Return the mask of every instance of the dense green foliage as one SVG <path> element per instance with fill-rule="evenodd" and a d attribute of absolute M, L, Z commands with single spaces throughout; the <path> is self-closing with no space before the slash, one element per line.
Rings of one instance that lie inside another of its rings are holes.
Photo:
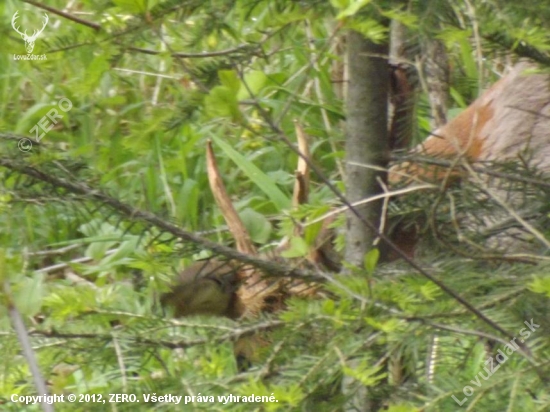
<path fill-rule="evenodd" d="M 530 352 L 515 351 L 492 378 L 473 383 L 490 358 L 510 340 L 403 263 L 377 265 L 371 254 L 364 268 L 353 268 L 353 276 L 331 277 L 321 298 L 307 300 L 291 298 L 286 311 L 240 322 L 209 318 L 169 319 L 158 306 L 158 296 L 167 289 L 174 272 L 211 252 L 125 213 L 89 192 L 72 189 L 59 183 L 80 184 L 215 241 L 230 245 L 231 240 L 208 186 L 205 157 L 206 141 L 212 140 L 228 192 L 257 245 L 262 247 L 294 234 L 292 220 L 325 214 L 337 199 L 320 177 L 314 175 L 309 204 L 290 211 L 296 157 L 283 140 L 295 141 L 295 119 L 309 134 L 311 155 L 328 180 L 342 190 L 342 153 L 345 119 L 340 85 L 333 79 L 344 58 L 344 34 L 350 27 L 379 42 L 389 36 L 380 19 L 396 19 L 409 27 L 412 43 L 438 38 L 445 42 L 453 69 L 451 117 L 465 107 L 496 75 L 512 51 L 545 63 L 550 46 L 549 8 L 501 1 L 433 2 L 411 1 L 408 10 L 400 0 L 265 1 L 83 0 L 72 3 L 66 12 L 83 21 L 72 21 L 49 12 L 49 23 L 36 41 L 34 53 L 48 58 L 40 61 L 14 60 L 14 54 L 24 54 L 24 42 L 9 24 L 17 9 L 22 30 L 40 26 L 43 11 L 17 0 L 0 3 L 2 46 L 0 58 L 0 283 L 0 400 L 3 410 L 23 410 L 9 396 L 37 394 L 33 379 L 7 311 L 14 306 L 23 316 L 39 365 L 52 394 L 136 394 L 141 403 L 56 403 L 57 410 L 188 410 L 168 402 L 144 402 L 142 394 L 215 397 L 215 402 L 193 402 L 189 410 L 336 411 L 345 401 L 342 382 L 352 391 L 362 384 L 391 411 L 541 411 L 550 408 L 548 301 L 550 290 L 547 251 L 542 251 L 535 264 L 463 257 L 427 234 L 434 203 L 444 211 L 438 215 L 450 245 L 458 244 L 451 229 L 455 204 L 459 211 L 479 207 L 468 188 L 456 188 L 443 200 L 423 194 L 390 206 L 393 216 L 421 215 L 426 239 L 419 255 L 422 265 L 514 337 L 531 320 L 540 326 L 526 342 Z M 251 370 L 238 374 L 231 343 L 246 331 L 258 331 L 265 341 Z M 17 141 L 36 138 L 32 131 L 53 108 L 59 110 L 62 98 L 73 105 L 28 152 Z M 218 403 L 217 395 L 275 396 L 277 403 Z M 418 139 L 429 129 L 427 97 L 420 92 L 415 134 Z M 320 225 L 313 225 L 286 257 L 302 257 Z M 540 207 L 540 230 L 549 238 L 548 206 Z M 548 205 L 548 188 L 534 190 L 533 200 Z M 452 398 L 463 399 L 466 384 L 475 391 L 461 408 Z M 53 0 L 47 5 L 61 11 L 68 2 Z M 426 370 L 429 356 L 434 370 Z"/>

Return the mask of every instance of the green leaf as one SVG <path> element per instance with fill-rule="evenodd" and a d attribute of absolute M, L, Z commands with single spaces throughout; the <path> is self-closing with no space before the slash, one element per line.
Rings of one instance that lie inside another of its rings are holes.
<path fill-rule="evenodd" d="M 177 215 L 179 220 L 183 221 L 187 220 L 192 227 L 194 227 L 198 224 L 199 208 L 199 202 L 200 192 L 198 183 L 193 179 L 188 178 L 184 181 L 178 195 L 178 203 Z"/>
<path fill-rule="evenodd" d="M 458 90 L 452 87 L 451 86 L 450 91 L 451 96 L 456 103 L 460 106 L 461 109 L 460 109 L 453 109 L 449 110 L 450 114 L 454 114 L 454 118 L 455 117 L 463 110 L 460 110 L 467 107 L 468 105 Z M 457 113 L 452 113 L 451 110 L 459 110 L 459 112 Z"/>
<path fill-rule="evenodd" d="M 401 320 L 397 319 L 380 320 L 373 318 L 368 317 L 365 318 L 366 322 L 374 328 L 382 331 L 389 334 L 403 328 L 403 323 Z"/>
<path fill-rule="evenodd" d="M 436 285 L 431 282 L 427 282 L 420 287 L 420 292 L 424 298 L 428 301 L 433 301 L 437 297 L 441 295 L 441 289 Z"/>
<path fill-rule="evenodd" d="M 334 300 L 330 299 L 326 299 L 322 304 L 322 308 L 323 312 L 324 313 L 328 315 L 334 315 L 336 310 L 336 306 Z"/>
<path fill-rule="evenodd" d="M 139 241 L 139 236 L 126 236 L 127 240 L 123 241 L 118 248 L 116 252 L 110 255 L 106 256 L 102 259 L 101 264 L 107 264 L 118 261 L 133 255 L 138 247 Z"/>
<path fill-rule="evenodd" d="M 110 67 L 108 60 L 109 55 L 102 55 L 96 56 L 86 68 L 86 71 L 83 77 L 84 80 L 77 86 L 77 91 L 85 95 L 91 94 L 93 90 L 97 87 L 104 73 L 108 71 Z"/>
<path fill-rule="evenodd" d="M 241 86 L 240 81 L 235 71 L 231 70 L 218 70 L 218 76 L 220 80 L 221 84 L 230 90 L 234 93 L 238 92 Z"/>
<path fill-rule="evenodd" d="M 545 277 L 535 276 L 533 277 L 533 281 L 528 284 L 528 288 L 532 291 L 536 293 L 539 293 L 544 294 L 548 297 L 550 297 L 550 277 Z"/>
<path fill-rule="evenodd" d="M 241 83 L 237 98 L 239 100 L 245 99 L 253 97 L 252 95 L 257 95 L 260 91 L 264 87 L 268 80 L 266 74 L 260 71 L 251 71 L 244 76 L 244 82 Z"/>
<path fill-rule="evenodd" d="M 350 0 L 330 0 L 331 5 L 336 8 L 339 9 L 343 9 L 349 6 L 350 2 Z"/>
<path fill-rule="evenodd" d="M 373 274 L 378 262 L 380 255 L 379 249 L 377 248 L 373 248 L 365 255 L 364 260 L 364 266 L 369 275 Z"/>
<path fill-rule="evenodd" d="M 303 236 L 308 245 L 314 245 L 317 238 L 320 233 L 323 226 L 323 221 L 320 221 L 313 224 L 309 223 L 309 222 L 313 221 L 322 216 L 330 210 L 330 205 L 322 205 L 324 206 L 314 208 L 308 207 L 304 210 L 308 213 L 303 217 L 307 217 L 308 223 L 305 227 L 304 231 Z M 304 205 L 301 206 L 304 207 Z"/>
<path fill-rule="evenodd" d="M 483 370 L 483 365 L 487 357 L 487 354 L 485 344 L 482 342 L 476 342 L 471 351 L 468 357 L 466 362 L 465 369 L 463 369 L 464 376 L 476 376 L 479 372 Z"/>
<path fill-rule="evenodd" d="M 337 19 L 342 19 L 355 15 L 360 9 L 369 4 L 372 0 L 353 0 L 337 15 Z"/>
<path fill-rule="evenodd" d="M 388 34 L 388 27 L 381 24 L 377 21 L 372 19 L 365 19 L 367 20 L 354 21 L 350 21 L 346 26 L 362 34 L 366 39 L 370 40 L 375 43 L 380 43 L 387 40 Z"/>
<path fill-rule="evenodd" d="M 215 142 L 224 152 L 239 168 L 260 190 L 264 192 L 277 208 L 280 211 L 290 208 L 291 201 L 273 182 L 269 177 L 245 157 L 238 152 L 230 145 L 223 140 L 213 135 L 212 138 Z"/>
<path fill-rule="evenodd" d="M 418 22 L 418 16 L 411 13 L 407 11 L 397 10 L 390 10 L 386 11 L 381 11 L 381 15 L 382 15 L 392 20 L 395 20 L 404 25 L 410 27 L 416 27 Z"/>
<path fill-rule="evenodd" d="M 464 69 L 469 79 L 474 80 L 478 80 L 478 71 L 477 66 L 472 47 L 470 42 L 470 38 L 463 37 L 458 40 L 459 45 Z"/>
<path fill-rule="evenodd" d="M 303 238 L 299 237 L 291 237 L 289 244 L 289 248 L 281 253 L 281 256 L 288 258 L 292 258 L 303 257 L 307 255 L 309 248 L 307 244 Z"/>
<path fill-rule="evenodd" d="M 230 88 L 225 86 L 215 86 L 204 100 L 207 115 L 214 118 L 219 117 L 228 117 L 237 122 L 241 120 L 242 118 L 238 105 L 238 101 L 236 96 L 236 92 Z"/>
<path fill-rule="evenodd" d="M 7 277 L 6 262 L 6 253 L 4 248 L 0 248 L 0 284 L 3 285 Z M 0 288 L 0 293 L 2 290 L 2 288 Z"/>
<path fill-rule="evenodd" d="M 32 278 L 26 277 L 19 281 L 14 288 L 14 298 L 17 309 L 24 315 L 31 316 L 35 315 L 40 309 L 42 305 L 42 301 L 44 294 L 44 275 L 34 275 Z"/>
<path fill-rule="evenodd" d="M 360 382 L 363 385 L 367 387 L 375 385 L 388 375 L 385 373 L 380 373 L 384 366 L 378 366 L 372 367 L 367 361 L 363 360 L 359 365 L 353 368 L 345 366 L 342 369 L 344 374 L 353 378 Z"/>
<path fill-rule="evenodd" d="M 108 223 L 102 223 L 97 220 L 93 220 L 80 226 L 80 230 L 83 234 L 87 235 L 87 239 L 90 243 L 85 252 L 86 256 L 92 257 L 95 260 L 101 260 L 109 248 L 115 246 L 120 238 L 120 233 L 113 226 Z"/>
<path fill-rule="evenodd" d="M 16 126 L 15 130 L 17 133 L 32 134 L 29 130 L 31 127 L 36 125 L 40 120 L 53 106 L 49 104 L 39 103 L 32 106 L 23 113 L 20 113 L 19 119 Z M 51 122 L 45 122 L 46 130 L 51 124 Z M 39 128 L 38 133 L 40 136 L 44 131 Z M 36 137 L 33 133 L 32 138 Z"/>
<path fill-rule="evenodd" d="M 265 216 L 249 208 L 248 208 L 239 213 L 239 215 L 242 221 L 250 235 L 252 241 L 256 243 L 263 244 L 267 243 L 270 237 L 272 230 L 272 226 Z"/>

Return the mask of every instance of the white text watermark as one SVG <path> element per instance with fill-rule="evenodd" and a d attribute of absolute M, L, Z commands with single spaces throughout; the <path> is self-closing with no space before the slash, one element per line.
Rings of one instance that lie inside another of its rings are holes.
<path fill-rule="evenodd" d="M 541 326 L 534 323 L 533 319 L 523 322 L 528 327 L 520 329 L 519 334 L 522 338 L 515 337 L 501 349 L 497 349 L 497 353 L 494 357 L 489 357 L 484 364 L 485 376 L 480 370 L 475 377 L 475 379 L 471 380 L 472 386 L 466 385 L 462 391 L 465 397 L 460 401 L 455 395 L 451 396 L 460 407 L 469 400 L 467 399 L 475 393 L 474 386 L 480 388 L 483 382 L 480 380 L 480 376 L 485 381 L 489 379 L 508 359 L 515 351 L 519 349 L 519 345 L 516 342 L 516 338 L 522 343 L 530 337 L 533 332 Z M 497 362 L 493 361 L 496 359 Z"/>
<path fill-rule="evenodd" d="M 67 98 L 61 98 L 57 103 L 57 108 L 52 108 L 28 131 L 35 136 L 35 142 L 39 143 L 46 134 L 58 123 L 58 119 L 63 119 L 63 113 L 69 112 L 73 106 L 72 102 Z M 27 138 L 23 138 L 18 141 L 18 148 L 23 152 L 29 152 L 32 148 L 32 141 Z"/>

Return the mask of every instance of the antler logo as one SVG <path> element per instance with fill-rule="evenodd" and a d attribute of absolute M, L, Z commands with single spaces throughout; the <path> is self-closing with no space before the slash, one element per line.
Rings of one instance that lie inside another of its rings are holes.
<path fill-rule="evenodd" d="M 27 31 L 21 32 L 17 26 L 16 28 L 16 21 L 18 17 L 18 10 L 13 16 L 12 21 L 12 26 L 15 31 L 22 37 L 25 42 L 25 47 L 28 54 L 31 54 L 34 48 L 36 39 L 42 32 L 46 26 L 49 20 L 48 15 L 44 12 L 44 22 L 42 28 L 39 30 L 35 30 L 31 36 L 27 35 Z"/>

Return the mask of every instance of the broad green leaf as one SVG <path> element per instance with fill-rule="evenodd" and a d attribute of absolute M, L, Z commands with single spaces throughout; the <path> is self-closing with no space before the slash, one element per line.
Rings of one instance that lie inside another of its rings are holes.
<path fill-rule="evenodd" d="M 313 245 L 319 234 L 321 230 L 323 225 L 323 221 L 320 221 L 314 224 L 307 224 L 304 231 L 303 236 L 305 240 L 308 245 Z M 325 205 L 325 206 L 317 208 L 309 213 L 307 215 L 308 221 L 312 221 L 328 212 L 331 206 Z"/>
<path fill-rule="evenodd" d="M 87 67 L 83 78 L 84 80 L 77 87 L 78 92 L 86 95 L 92 92 L 98 85 L 104 73 L 108 71 L 111 68 L 107 59 L 110 56 L 104 55 L 95 56 L 95 57 Z"/>
<path fill-rule="evenodd" d="M 239 215 L 248 232 L 250 235 L 252 241 L 259 244 L 265 244 L 269 239 L 272 231 L 272 227 L 270 223 L 265 216 L 249 208 L 247 208 L 240 212 Z"/>
<path fill-rule="evenodd" d="M 478 73 L 477 66 L 472 47 L 470 42 L 470 38 L 463 37 L 458 40 L 458 43 L 460 48 L 463 66 L 466 73 L 469 79 L 474 80 L 478 78 Z"/>
<path fill-rule="evenodd" d="M 116 252 L 110 255 L 105 256 L 102 260 L 101 264 L 107 264 L 118 261 L 133 255 L 138 247 L 139 237 L 137 236 L 127 236 L 125 237 L 127 240 L 122 241 Z"/>
<path fill-rule="evenodd" d="M 234 93 L 238 92 L 241 86 L 241 82 L 234 70 L 219 70 L 218 74 L 221 84 L 230 90 Z"/>
<path fill-rule="evenodd" d="M 279 211 L 281 211 L 289 208 L 291 204 L 290 200 L 273 182 L 269 177 L 245 157 L 238 152 L 230 145 L 223 140 L 213 135 L 212 138 L 215 142 L 223 151 L 239 168 L 250 180 L 254 182 L 260 190 L 262 190 L 275 205 Z"/>
<path fill-rule="evenodd" d="M 473 377 L 477 375 L 479 371 L 482 371 L 484 363 L 487 358 L 487 354 L 486 347 L 484 342 L 476 342 L 471 351 L 468 357 L 466 362 L 465 369 L 463 369 L 464 376 L 469 376 Z"/>
<path fill-rule="evenodd" d="M 365 255 L 364 260 L 364 266 L 369 275 L 373 273 L 377 265 L 379 259 L 380 253 L 378 248 L 373 248 Z"/>
<path fill-rule="evenodd" d="M 214 87 L 205 99 L 205 105 L 207 113 L 211 117 L 229 117 L 235 121 L 240 121 L 242 118 L 238 105 L 238 101 L 237 94 L 241 85 L 239 79 L 234 70 L 219 70 L 218 76 L 222 85 Z"/>
<path fill-rule="evenodd" d="M 550 298 L 550 277 L 548 276 L 544 277 L 538 276 L 533 276 L 533 281 L 529 282 L 528 284 L 528 288 L 532 291 L 536 293 L 546 294 L 545 295 Z"/>
<path fill-rule="evenodd" d="M 239 100 L 250 98 L 254 96 L 258 94 L 262 89 L 268 80 L 267 76 L 263 72 L 259 71 L 251 71 L 244 76 L 244 83 L 241 83 L 237 98 Z M 250 94 L 251 92 L 253 96 Z"/>
<path fill-rule="evenodd" d="M 213 88 L 209 94 L 205 99 L 205 105 L 206 111 L 209 116 L 214 118 L 219 117 L 228 117 L 235 121 L 239 121 L 241 118 L 241 114 L 239 108 L 235 90 L 225 86 L 218 86 Z"/>
<path fill-rule="evenodd" d="M 281 256 L 288 258 L 292 258 L 303 257 L 307 255 L 309 248 L 307 244 L 303 238 L 295 236 L 291 238 L 289 244 L 289 248 L 281 253 Z"/>
<path fill-rule="evenodd" d="M 334 300 L 330 299 L 325 299 L 322 305 L 323 312 L 328 315 L 333 315 L 335 312 L 336 306 Z"/>
<path fill-rule="evenodd" d="M 47 133 L 48 129 L 53 128 L 53 124 L 46 116 L 49 110 L 57 108 L 51 104 L 37 103 L 20 115 L 15 131 L 18 133 L 30 136 L 35 140 L 37 132 L 39 137 L 42 133 Z M 36 125 L 37 129 L 30 130 Z"/>
<path fill-rule="evenodd" d="M 19 281 L 14 287 L 14 298 L 17 309 L 23 314 L 29 316 L 35 315 L 40 309 L 42 305 L 42 301 L 44 294 L 44 275 L 38 275 L 38 274 L 31 277 L 26 277 Z"/>
<path fill-rule="evenodd" d="M 188 221 L 192 228 L 198 226 L 199 204 L 200 193 L 199 186 L 194 179 L 185 179 L 183 185 L 179 191 L 177 203 L 177 214 L 178 220 L 184 221 Z"/>
<path fill-rule="evenodd" d="M 450 90 L 450 94 L 453 99 L 462 109 L 467 107 L 468 105 L 460 93 L 455 88 L 451 87 Z M 451 110 L 458 110 L 456 109 L 452 109 L 448 112 L 451 112 Z M 459 114 L 460 113 L 456 113 L 455 116 Z"/>

